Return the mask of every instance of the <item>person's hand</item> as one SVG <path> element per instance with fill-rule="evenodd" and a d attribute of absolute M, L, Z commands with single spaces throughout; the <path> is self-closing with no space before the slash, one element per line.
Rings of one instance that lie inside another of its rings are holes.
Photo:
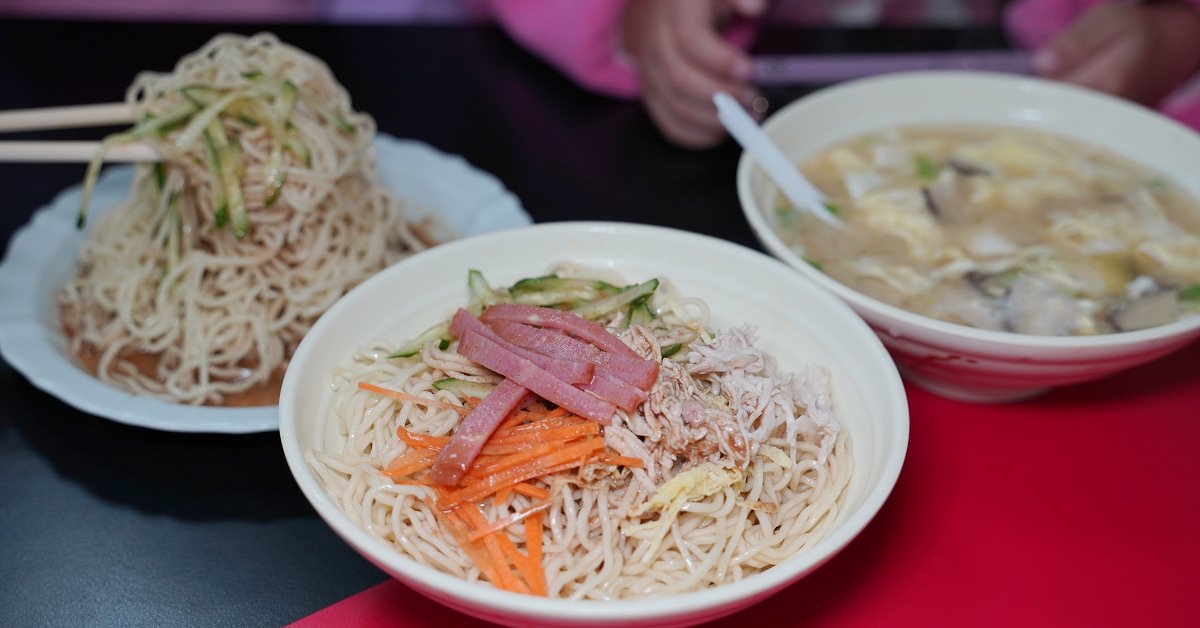
<path fill-rule="evenodd" d="M 622 27 L 624 47 L 635 60 L 643 86 L 643 100 L 650 117 L 669 140 L 689 148 L 706 148 L 716 145 L 725 135 L 717 116 L 711 97 L 716 91 L 725 91 L 747 105 L 758 95 L 750 82 L 752 69 L 748 54 L 722 39 L 718 28 L 733 16 L 758 17 L 766 8 L 766 0 L 631 0 L 624 13 Z"/>
<path fill-rule="evenodd" d="M 1200 12 L 1188 5 L 1165 1 L 1145 4 L 1107 3 L 1091 8 L 1035 55 L 1033 61 L 1035 71 L 1044 76 L 1089 87 L 1147 104 L 1155 104 L 1200 68 Z"/>

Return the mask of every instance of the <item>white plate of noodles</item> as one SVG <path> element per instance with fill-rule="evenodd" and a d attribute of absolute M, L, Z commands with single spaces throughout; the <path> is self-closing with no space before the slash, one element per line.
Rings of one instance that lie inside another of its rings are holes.
<path fill-rule="evenodd" d="M 891 492 L 903 462 L 908 440 L 908 408 L 898 373 L 877 337 L 844 304 L 769 257 L 736 244 L 684 231 L 635 224 L 567 222 L 534 226 L 464 239 L 417 254 L 371 277 L 328 310 L 301 343 L 286 374 L 280 398 L 280 436 L 288 463 L 301 489 L 325 521 L 358 552 L 407 585 L 462 612 L 505 625 L 680 626 L 712 620 L 764 599 L 801 579 L 838 553 L 867 525 Z M 577 318 L 538 309 L 524 328 L 504 323 L 528 304 L 563 298 L 575 312 L 586 312 L 599 334 L 570 333 L 604 352 L 632 352 L 658 369 L 641 404 L 616 405 L 595 421 L 574 416 L 568 390 L 554 409 L 535 399 L 503 420 L 464 475 L 441 480 L 429 447 L 452 448 L 479 388 L 467 388 L 466 380 L 508 388 L 534 369 L 513 370 L 507 383 L 469 359 L 472 330 L 491 325 L 476 336 L 555 327 L 538 322 Z M 513 449 L 519 432 L 551 439 L 547 411 L 588 436 Z M 597 287 L 599 300 L 646 295 L 616 309 L 600 309 L 567 278 Z M 422 332 L 453 315 L 458 339 Z M 570 469 L 562 463 L 581 447 L 588 451 Z M 544 461 L 543 472 L 527 473 L 530 458 Z"/>
<path fill-rule="evenodd" d="M 133 169 L 124 166 L 106 169 L 93 192 L 87 229 L 78 230 L 75 223 L 81 200 L 81 186 L 71 187 L 35 213 L 31 221 L 14 234 L 0 268 L 0 354 L 35 385 L 81 411 L 123 423 L 159 430 L 182 432 L 243 433 L 269 431 L 278 428 L 278 406 L 232 407 L 178 404 L 127 392 L 103 383 L 84 370 L 72 356 L 56 305 L 56 293 L 76 270 L 76 254 L 89 231 L 106 211 L 118 205 L 129 194 Z M 424 143 L 377 134 L 374 142 L 381 182 L 398 197 L 410 221 L 418 224 L 423 235 L 437 242 L 530 224 L 530 220 L 517 199 L 495 177 L 474 167 L 458 156 L 447 154 Z"/>

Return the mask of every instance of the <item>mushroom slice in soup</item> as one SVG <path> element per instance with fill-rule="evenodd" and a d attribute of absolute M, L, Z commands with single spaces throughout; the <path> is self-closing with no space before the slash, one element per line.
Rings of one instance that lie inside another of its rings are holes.
<path fill-rule="evenodd" d="M 1114 327 L 1121 331 L 1131 331 L 1163 325 L 1178 319 L 1181 313 L 1178 297 L 1178 292 L 1174 290 L 1163 290 L 1148 294 L 1124 303 L 1111 313 L 1110 320 Z"/>

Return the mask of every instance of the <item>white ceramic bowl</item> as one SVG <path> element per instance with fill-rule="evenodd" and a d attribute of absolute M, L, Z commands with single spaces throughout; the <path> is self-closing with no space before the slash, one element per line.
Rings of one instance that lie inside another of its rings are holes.
<path fill-rule="evenodd" d="M 280 403 L 280 435 L 289 466 L 304 494 L 332 529 L 370 561 L 414 589 L 463 612 L 507 625 L 692 625 L 721 616 L 759 601 L 810 573 L 850 542 L 876 513 L 894 486 L 906 451 L 909 413 L 899 375 L 878 339 L 849 308 L 770 257 L 726 241 L 666 228 L 610 223 L 550 223 L 456 241 L 412 257 L 378 274 L 342 298 L 318 321 L 300 345 L 285 376 Z M 339 446 L 341 437 L 325 432 L 331 368 L 347 361 L 354 348 L 380 338 L 399 344 L 465 304 L 467 270 L 479 268 L 493 285 L 506 285 L 520 278 L 543 273 L 555 263 L 568 261 L 616 271 L 629 280 L 657 276 L 670 282 L 683 293 L 707 300 L 714 324 L 722 329 L 748 321 L 759 325 L 759 346 L 776 355 L 782 368 L 817 363 L 831 368 L 836 410 L 851 439 L 854 455 L 853 477 L 835 528 L 814 547 L 774 568 L 732 584 L 697 593 L 615 602 L 583 602 L 531 597 L 497 590 L 489 585 L 468 582 L 414 562 L 356 526 L 324 492 L 302 455 L 307 449 Z"/>
<path fill-rule="evenodd" d="M 1094 143 L 1162 173 L 1193 195 L 1200 198 L 1200 135 L 1148 109 L 1093 91 L 1034 78 L 971 72 L 947 71 L 897 74 L 843 83 L 789 103 L 765 122 L 764 129 L 795 162 L 801 162 L 831 145 L 867 133 L 910 125 L 951 124 L 1013 125 L 1044 130 Z M 1141 331 L 1083 337 L 1046 337 L 974 329 L 917 315 L 858 293 L 813 268 L 781 241 L 772 224 L 777 189 L 747 155 L 742 155 L 737 172 L 738 195 L 745 215 L 765 249 L 795 268 L 802 276 L 842 298 L 877 332 L 908 381 L 945 396 L 974 402 L 1003 402 L 1024 399 L 1054 387 L 1105 377 L 1179 349 L 1200 335 L 1200 316 Z"/>
<path fill-rule="evenodd" d="M 81 185 L 75 185 L 59 195 L 13 235 L 0 266 L 0 355 L 39 388 L 83 411 L 130 425 L 173 432 L 252 433 L 277 429 L 277 406 L 240 407 L 192 406 L 132 394 L 102 382 L 78 366 L 62 329 L 54 296 L 76 269 L 75 251 L 79 250 L 88 234 L 74 226 L 82 197 Z M 423 225 L 436 240 L 447 240 L 531 223 L 516 197 L 493 176 L 475 168 L 459 156 L 447 154 L 421 142 L 378 134 L 375 143 L 380 181 L 406 202 L 411 218 Z M 101 215 L 116 208 L 127 198 L 134 173 L 130 166 L 109 167 L 93 189 L 88 229 L 94 228 Z"/>

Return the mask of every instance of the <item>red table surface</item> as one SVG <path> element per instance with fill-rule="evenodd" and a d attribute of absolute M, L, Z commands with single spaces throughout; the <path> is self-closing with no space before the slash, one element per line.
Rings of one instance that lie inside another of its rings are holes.
<path fill-rule="evenodd" d="M 1200 626 L 1200 343 L 1193 344 L 1154 363 L 1100 381 L 1063 388 L 1026 402 L 1004 405 L 975 405 L 952 401 L 907 385 L 911 417 L 910 447 L 895 490 L 874 520 L 848 547 L 816 572 L 764 602 L 709 626 L 1031 625 Z M 294 626 L 362 625 L 440 628 L 483 624 L 431 601 L 396 581 L 388 581 L 307 617 Z"/>

